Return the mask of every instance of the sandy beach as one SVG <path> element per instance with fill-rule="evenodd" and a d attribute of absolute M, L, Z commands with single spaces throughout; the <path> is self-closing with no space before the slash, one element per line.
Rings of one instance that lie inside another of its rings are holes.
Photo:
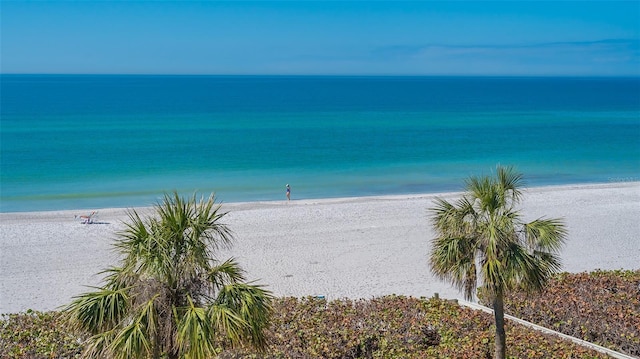
<path fill-rule="evenodd" d="M 233 249 L 221 255 L 221 260 L 233 255 L 247 272 L 247 277 L 267 286 L 276 296 L 324 295 L 329 298 L 366 298 L 390 294 L 430 296 L 437 292 L 443 297 L 454 298 L 462 297 L 458 291 L 430 275 L 427 261 L 432 233 L 427 213 L 437 194 L 417 195 L 284 201 L 223 204 L 223 210 L 229 212 L 225 221 L 235 233 L 236 242 Z M 54 310 L 101 281 L 100 271 L 117 263 L 117 256 L 112 249 L 112 243 L 126 216 L 126 209 L 98 209 L 97 223 L 85 225 L 73 216 L 86 213 L 79 211 L 0 213 L 0 313 L 12 313 L 29 309 Z M 564 271 L 579 272 L 600 269 L 640 269 L 640 182 L 531 188 L 527 190 L 522 209 L 526 221 L 543 216 L 565 218 L 570 237 L 562 253 Z M 446 198 L 456 198 L 459 193 L 438 194 Z"/>

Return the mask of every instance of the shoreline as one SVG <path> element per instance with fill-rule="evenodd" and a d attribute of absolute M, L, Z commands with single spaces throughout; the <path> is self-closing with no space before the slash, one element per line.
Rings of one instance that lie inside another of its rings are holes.
<path fill-rule="evenodd" d="M 432 276 L 428 267 L 429 242 L 432 236 L 427 214 L 435 197 L 456 198 L 461 192 L 436 193 L 294 200 L 288 201 L 237 202 L 222 203 L 222 210 L 229 213 L 223 220 L 235 234 L 235 247 L 220 254 L 221 261 L 233 255 L 247 272 L 247 279 L 264 285 L 277 296 L 323 295 L 329 299 L 344 298 L 367 298 L 390 294 L 421 296 L 431 296 L 436 293 L 445 298 L 462 298 L 458 290 Z M 118 262 L 111 245 L 126 216 L 126 208 L 98 209 L 97 224 L 83 225 L 74 215 L 86 214 L 84 210 L 0 213 L 0 313 L 12 313 L 27 310 L 54 310 L 68 303 L 72 297 L 88 290 L 87 286 L 99 285 L 102 277 L 96 274 Z M 564 217 L 570 234 L 562 252 L 563 271 L 578 272 L 600 269 L 640 269 L 640 222 L 640 182 L 618 182 L 606 184 L 579 184 L 526 188 L 521 208 L 524 221 L 541 217 Z M 153 207 L 136 207 L 140 214 L 149 213 Z"/>
<path fill-rule="evenodd" d="M 130 209 L 140 211 L 144 211 L 153 208 L 153 202 L 148 205 L 123 207 L 106 207 L 67 209 L 44 210 L 28 211 L 16 211 L 0 212 L 0 225 L 3 221 L 23 219 L 43 218 L 73 215 L 79 215 L 94 211 L 111 214 L 119 212 L 125 212 Z M 459 191 L 434 192 L 418 193 L 396 194 L 361 196 L 311 198 L 298 199 L 294 198 L 289 203 L 306 204 L 337 203 L 354 201 L 358 202 L 370 200 L 383 200 L 410 199 L 430 197 L 448 197 L 460 195 L 463 191 Z M 564 184 L 548 185 L 525 187 L 524 192 L 539 192 L 578 189 L 597 189 L 613 187 L 629 187 L 640 186 L 640 181 L 615 181 L 613 182 L 605 182 Z M 216 203 L 223 205 L 223 209 L 227 207 L 234 207 L 239 209 L 250 208 L 276 206 L 287 200 L 275 200 L 238 201 L 228 202 L 220 201 L 216 195 Z M 204 193 L 197 192 L 197 199 L 204 195 Z"/>

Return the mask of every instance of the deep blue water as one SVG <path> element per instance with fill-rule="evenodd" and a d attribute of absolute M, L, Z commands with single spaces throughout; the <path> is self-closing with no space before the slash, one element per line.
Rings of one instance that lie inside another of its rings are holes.
<path fill-rule="evenodd" d="M 505 78 L 483 77 L 322 77 L 222 76 L 4 75 L 0 77 L 1 150 L 0 173 L 0 212 L 151 205 L 166 191 L 178 190 L 183 194 L 216 192 L 220 201 L 283 200 L 285 183 L 292 185 L 292 199 L 434 192 L 461 189 L 464 178 L 476 174 L 488 174 L 497 163 L 516 165 L 531 186 L 640 180 L 640 78 Z"/>

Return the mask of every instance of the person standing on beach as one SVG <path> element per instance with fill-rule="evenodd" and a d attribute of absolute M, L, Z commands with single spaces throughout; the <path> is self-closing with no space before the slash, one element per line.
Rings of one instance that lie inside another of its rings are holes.
<path fill-rule="evenodd" d="M 291 190 L 289 184 L 287 184 L 286 187 L 286 196 L 288 201 L 290 201 L 290 196 Z"/>

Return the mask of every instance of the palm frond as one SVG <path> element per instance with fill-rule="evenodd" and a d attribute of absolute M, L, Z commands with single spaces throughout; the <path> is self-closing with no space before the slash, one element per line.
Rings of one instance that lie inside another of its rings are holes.
<path fill-rule="evenodd" d="M 545 284 L 557 273 L 562 269 L 562 264 L 561 260 L 559 256 L 553 253 L 542 251 L 534 250 L 533 253 L 534 260 L 538 268 L 538 272 L 542 274 L 538 275 L 543 278 L 542 285 L 543 286 L 533 287 L 532 286 L 533 290 L 538 290 L 542 289 Z"/>
<path fill-rule="evenodd" d="M 221 205 L 215 202 L 215 198 L 212 194 L 207 201 L 201 201 L 198 205 L 197 216 L 193 222 L 194 234 L 204 239 L 211 250 L 216 251 L 220 249 L 229 248 L 233 241 L 233 234 L 229 227 L 220 221 L 228 214 L 225 212 L 221 212 Z"/>
<path fill-rule="evenodd" d="M 164 227 L 169 229 L 169 231 L 175 237 L 171 239 L 175 241 L 180 241 L 189 225 L 189 221 L 192 216 L 192 208 L 195 203 L 195 197 L 185 200 L 175 191 L 171 194 L 165 194 L 162 201 L 154 206 L 159 217 L 159 221 Z"/>
<path fill-rule="evenodd" d="M 532 249 L 548 251 L 555 253 L 559 252 L 565 242 L 567 234 L 567 231 L 565 226 L 561 219 L 547 219 L 541 218 L 528 223 L 524 224 L 524 229 L 526 241 Z"/>
<path fill-rule="evenodd" d="M 151 338 L 155 336 L 157 331 L 158 326 L 158 322 L 156 306 L 155 300 L 160 297 L 160 294 L 157 294 L 152 297 L 145 303 L 139 307 L 139 314 L 137 320 L 145 330 L 147 336 Z"/>
<path fill-rule="evenodd" d="M 131 210 L 127 212 L 129 220 L 124 222 L 124 229 L 117 233 L 120 240 L 115 243 L 114 246 L 121 251 L 120 252 L 126 256 L 135 255 L 140 248 L 145 243 L 145 239 L 149 236 L 148 228 L 145 222 L 135 210 Z"/>
<path fill-rule="evenodd" d="M 131 273 L 124 267 L 111 267 L 98 273 L 101 275 L 105 275 L 104 281 L 105 283 L 104 288 L 111 290 L 117 290 L 129 287 L 133 281 L 131 277 Z"/>
<path fill-rule="evenodd" d="M 499 251 L 503 248 L 507 248 L 512 243 L 517 243 L 519 240 L 517 228 L 519 215 L 517 212 L 501 212 L 495 216 L 487 223 L 487 227 L 482 228 L 490 228 L 486 235 L 491 236 L 491 240 L 495 241 L 495 245 L 498 251 L 495 255 L 500 255 Z"/>
<path fill-rule="evenodd" d="M 176 258 L 172 242 L 167 237 L 160 229 L 155 229 L 146 239 L 146 243 L 138 250 L 136 258 L 132 256 L 128 258 L 132 263 L 133 270 L 144 277 L 150 277 L 161 278 L 171 286 L 175 283 L 176 272 L 175 268 L 179 263 Z"/>
<path fill-rule="evenodd" d="M 509 289 L 519 288 L 528 291 L 536 291 L 541 290 L 544 286 L 561 268 L 559 257 L 549 252 L 531 251 L 525 247 L 514 242 L 505 253 L 504 258 L 506 278 L 510 280 L 507 287 Z"/>
<path fill-rule="evenodd" d="M 434 199 L 435 203 L 435 206 L 429 209 L 432 214 L 431 221 L 435 229 L 440 233 L 449 230 L 450 224 L 454 222 L 456 215 L 457 210 L 454 205 L 442 198 L 438 197 Z"/>
<path fill-rule="evenodd" d="M 238 264 L 233 257 L 226 260 L 226 261 L 211 268 L 207 274 L 208 281 L 209 281 L 214 289 L 219 289 L 224 286 L 228 284 L 241 282 L 245 280 L 244 271 Z"/>
<path fill-rule="evenodd" d="M 166 256 L 171 253 L 170 242 L 163 230 L 162 224 L 156 218 L 150 218 L 142 219 L 134 209 L 128 212 L 129 218 L 129 222 L 125 223 L 125 229 L 118 233 L 119 240 L 115 245 L 124 257 L 122 267 L 126 267 L 126 271 L 130 274 L 161 276 L 166 276 L 170 277 L 172 259 Z"/>
<path fill-rule="evenodd" d="M 485 291 L 493 296 L 504 291 L 506 286 L 505 282 L 509 279 L 505 275 L 504 266 L 503 262 L 497 258 L 483 258 L 481 268 L 481 273 L 483 277 L 483 287 Z"/>
<path fill-rule="evenodd" d="M 95 335 L 90 338 L 85 345 L 85 348 L 82 354 L 82 358 L 91 359 L 99 359 L 113 357 L 109 350 L 109 348 L 114 339 L 116 334 L 116 330 L 114 329 L 108 331 L 102 332 Z"/>
<path fill-rule="evenodd" d="M 154 300 L 157 296 L 154 297 L 134 309 L 135 313 L 129 313 L 133 316 L 126 325 L 113 333 L 108 343 L 105 341 L 108 345 L 107 350 L 111 353 L 114 358 L 139 358 L 152 357 L 154 350 L 154 339 L 156 335 L 157 327 L 157 320 Z"/>
<path fill-rule="evenodd" d="M 473 296 L 477 285 L 475 257 L 476 253 L 475 242 L 471 239 L 462 237 L 443 237 L 432 240 L 432 252 L 430 256 L 430 265 L 432 273 L 438 277 L 449 281 L 456 287 L 464 292 L 465 297 L 470 300 Z"/>
<path fill-rule="evenodd" d="M 244 334 L 247 330 L 248 323 L 242 319 L 239 315 L 237 315 L 234 309 L 222 304 L 211 303 L 207 309 L 207 316 L 212 325 L 215 329 L 215 332 L 223 335 L 234 345 L 241 343 L 244 337 Z"/>
<path fill-rule="evenodd" d="M 471 202 L 464 196 L 455 205 L 441 198 L 436 198 L 434 207 L 429 210 L 432 212 L 431 221 L 434 227 L 441 236 L 460 236 L 467 235 L 469 231 L 477 219 L 477 215 Z"/>
<path fill-rule="evenodd" d="M 151 357 L 152 353 L 152 344 L 145 326 L 140 321 L 136 320 L 131 323 L 120 330 L 110 344 L 109 350 L 116 359 L 141 358 Z"/>
<path fill-rule="evenodd" d="M 86 293 L 76 297 L 64 310 L 78 327 L 88 331 L 93 334 L 112 329 L 116 327 L 126 315 L 129 305 L 129 298 L 127 294 L 127 288 L 123 288 L 118 290 L 112 290 L 97 288 L 95 292 Z"/>
<path fill-rule="evenodd" d="M 227 307 L 246 324 L 243 336 L 248 341 L 257 348 L 262 349 L 266 347 L 266 343 L 263 331 L 268 324 L 272 311 L 271 303 L 272 299 L 271 293 L 260 286 L 242 283 L 233 283 L 223 287 L 218 296 L 215 304 Z"/>
<path fill-rule="evenodd" d="M 467 185 L 467 193 L 469 197 L 469 201 L 477 208 L 476 211 L 480 213 L 492 213 L 499 208 L 500 204 L 495 188 L 490 178 L 486 177 L 471 177 L 466 181 Z"/>
<path fill-rule="evenodd" d="M 180 354 L 185 358 L 190 359 L 204 359 L 213 357 L 215 352 L 213 340 L 214 338 L 212 327 L 205 308 L 195 306 L 190 297 L 189 300 L 189 306 L 183 309 L 178 325 L 177 342 Z"/>
<path fill-rule="evenodd" d="M 502 197 L 502 201 L 504 205 L 511 208 L 521 201 L 522 195 L 523 178 L 522 174 L 515 172 L 514 166 L 498 166 L 496 172 L 498 191 Z"/>

